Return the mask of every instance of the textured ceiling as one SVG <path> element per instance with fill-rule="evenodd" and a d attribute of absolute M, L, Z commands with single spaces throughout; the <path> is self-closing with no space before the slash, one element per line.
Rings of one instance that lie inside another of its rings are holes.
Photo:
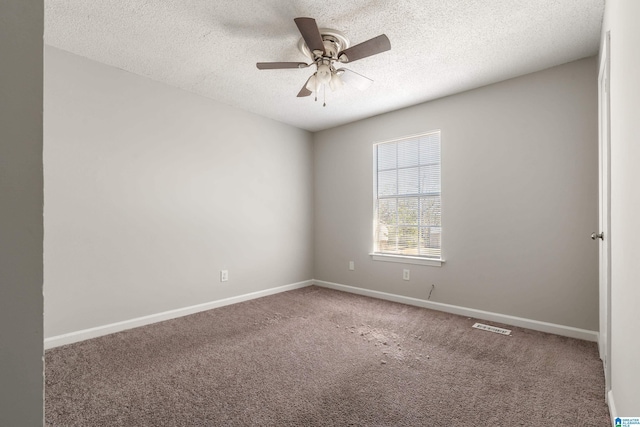
<path fill-rule="evenodd" d="M 385 0 L 352 0 L 348 1 L 282 0 L 45 0 L 45 43 L 61 49 L 214 99 L 224 103 L 311 131 L 324 129 L 597 54 L 605 0 L 412 0 L 396 2 Z M 390 51 L 348 64 L 347 68 L 373 79 L 373 85 L 364 92 L 346 86 L 340 91 L 326 93 L 326 108 L 312 98 L 295 97 L 314 69 L 258 70 L 254 63 L 276 61 L 306 61 L 296 46 L 300 36 L 294 21 L 294 17 L 314 17 L 320 27 L 336 29 L 344 33 L 354 45 L 383 33 L 389 37 L 392 47 Z"/>

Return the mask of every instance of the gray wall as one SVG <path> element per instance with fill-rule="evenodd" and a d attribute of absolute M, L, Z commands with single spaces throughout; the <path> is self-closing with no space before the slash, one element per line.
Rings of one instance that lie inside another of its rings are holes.
<path fill-rule="evenodd" d="M 637 361 L 640 350 L 640 312 L 638 304 L 640 300 L 640 246 L 638 240 L 640 233 L 640 122 L 639 118 L 640 104 L 640 56 L 637 49 L 640 44 L 640 28 L 636 22 L 640 12 L 640 2 L 629 0 L 625 1 L 607 1 L 603 34 L 611 31 L 611 74 L 610 78 L 611 130 L 611 304 L 611 382 L 613 399 L 618 416 L 640 417 L 640 369 Z"/>
<path fill-rule="evenodd" d="M 597 156 L 597 66 L 595 58 L 589 58 L 475 90 L 314 134 L 315 166 L 315 279 L 417 298 L 426 299 L 433 284 L 437 285 L 430 300 L 444 303 L 591 330 L 598 330 L 598 246 L 588 237 L 597 226 L 598 169 Z M 373 191 L 372 143 L 435 129 L 442 129 L 443 252 L 446 263 L 441 267 L 419 266 L 371 260 Z M 403 268 L 411 269 L 411 281 L 402 281 Z M 349 260 L 355 261 L 355 271 L 348 271 Z"/>
<path fill-rule="evenodd" d="M 46 50 L 44 151 L 45 207 L 44 273 L 45 281 L 45 337 L 49 337 L 311 279 L 313 264 L 312 241 L 313 237 L 312 137 L 309 133 L 47 46 Z M 229 282 L 219 283 L 220 269 L 229 269 Z"/>
<path fill-rule="evenodd" d="M 0 4 L 0 426 L 32 426 L 43 425 L 43 343 L 42 288 L 43 278 L 42 255 L 43 227 L 42 212 L 43 194 L 42 157 L 42 70 L 43 2 L 38 0 L 3 0 Z"/>

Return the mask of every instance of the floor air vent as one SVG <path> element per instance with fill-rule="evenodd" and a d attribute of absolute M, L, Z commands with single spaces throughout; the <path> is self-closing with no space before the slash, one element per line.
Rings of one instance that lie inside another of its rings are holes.
<path fill-rule="evenodd" d="M 500 334 L 505 335 L 509 335 L 511 334 L 511 330 L 496 327 L 479 323 L 475 323 L 472 327 L 475 328 Z"/>

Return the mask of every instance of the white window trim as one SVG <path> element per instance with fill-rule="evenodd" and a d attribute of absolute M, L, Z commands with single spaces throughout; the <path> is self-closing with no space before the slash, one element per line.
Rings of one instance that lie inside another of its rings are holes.
<path fill-rule="evenodd" d="M 422 256 L 417 256 L 382 253 L 373 251 L 369 254 L 373 261 L 377 261 L 401 263 L 408 264 L 430 266 L 441 267 L 445 262 L 441 251 L 441 258 L 430 258 Z M 438 132 L 441 133 L 441 129 L 436 129 L 429 131 L 415 134 L 388 140 L 374 142 L 374 146 L 381 143 L 396 142 L 429 134 Z M 377 172 L 376 158 L 373 155 L 374 171 L 374 179 Z M 376 190 L 374 186 L 374 204 L 375 206 L 377 195 Z"/>
<path fill-rule="evenodd" d="M 433 258 L 419 257 L 404 255 L 399 255 L 379 253 L 373 253 L 369 254 L 374 261 L 380 261 L 401 263 L 410 264 L 441 267 L 445 260 L 443 259 L 437 259 Z"/>

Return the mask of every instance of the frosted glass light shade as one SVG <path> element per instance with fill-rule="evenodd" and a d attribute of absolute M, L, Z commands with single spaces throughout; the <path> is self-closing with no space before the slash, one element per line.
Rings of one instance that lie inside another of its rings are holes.
<path fill-rule="evenodd" d="M 319 65 L 316 74 L 316 78 L 319 84 L 329 84 L 330 81 L 332 77 L 332 74 L 329 66 L 327 65 L 321 64 L 323 65 Z"/>
<path fill-rule="evenodd" d="M 334 73 L 331 78 L 329 85 L 332 91 L 335 91 L 341 89 L 344 83 L 343 82 L 341 78 L 338 74 Z"/>
<path fill-rule="evenodd" d="M 318 80 L 316 74 L 313 74 L 309 79 L 306 85 L 306 89 L 307 89 L 312 92 L 317 92 L 319 87 Z"/>

